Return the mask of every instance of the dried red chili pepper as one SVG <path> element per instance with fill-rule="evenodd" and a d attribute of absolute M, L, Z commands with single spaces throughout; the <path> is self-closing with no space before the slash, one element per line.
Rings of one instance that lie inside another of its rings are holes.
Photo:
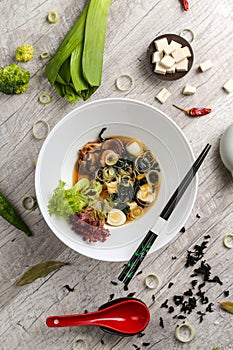
<path fill-rule="evenodd" d="M 173 106 L 184 112 L 188 115 L 195 117 L 196 116 L 201 116 L 211 113 L 212 110 L 209 108 L 194 108 L 196 107 L 186 110 L 174 104 L 173 105 Z"/>
<path fill-rule="evenodd" d="M 188 11 L 189 9 L 189 5 L 188 0 L 181 0 L 181 2 L 185 11 Z"/>

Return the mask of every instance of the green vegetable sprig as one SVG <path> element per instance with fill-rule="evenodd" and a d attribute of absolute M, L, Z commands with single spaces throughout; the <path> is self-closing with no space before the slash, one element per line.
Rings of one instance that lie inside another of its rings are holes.
<path fill-rule="evenodd" d="M 32 234 L 30 230 L 27 225 L 26 225 L 22 219 L 17 213 L 11 204 L 5 196 L 0 192 L 0 215 L 7 221 L 12 225 L 25 233 L 27 234 L 25 235 L 31 236 Z"/>
<path fill-rule="evenodd" d="M 66 98 L 71 104 L 82 98 L 86 100 L 92 95 L 101 84 L 104 48 L 105 41 L 108 12 L 112 0 L 89 0 L 89 1 L 77 21 L 68 33 L 62 42 L 57 51 L 46 67 L 46 74 L 50 82 L 55 88 L 59 95 Z"/>
<path fill-rule="evenodd" d="M 22 69 L 16 64 L 12 64 L 8 66 L 3 67 L 5 68 L 0 69 L 0 92 L 2 92 L 6 94 L 19 94 L 26 91 L 27 90 L 30 79 L 30 73 L 27 71 Z"/>

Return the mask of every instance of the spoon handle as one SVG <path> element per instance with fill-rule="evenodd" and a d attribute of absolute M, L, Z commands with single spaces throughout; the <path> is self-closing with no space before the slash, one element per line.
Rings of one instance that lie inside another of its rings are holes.
<path fill-rule="evenodd" d="M 63 327 L 78 326 L 97 325 L 97 326 L 102 325 L 102 324 L 101 320 L 100 322 L 96 319 L 95 315 L 89 315 L 92 313 L 87 313 L 89 314 L 80 314 L 66 315 L 54 316 L 50 316 L 46 319 L 46 323 L 48 327 Z"/>

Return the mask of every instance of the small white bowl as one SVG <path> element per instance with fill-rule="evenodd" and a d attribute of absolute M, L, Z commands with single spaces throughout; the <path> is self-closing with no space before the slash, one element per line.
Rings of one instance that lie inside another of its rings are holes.
<path fill-rule="evenodd" d="M 107 261 L 125 261 L 129 259 L 148 230 L 152 227 L 163 208 L 194 160 L 193 152 L 185 136 L 175 123 L 162 112 L 147 104 L 133 100 L 112 98 L 84 104 L 71 112 L 59 122 L 49 134 L 42 147 L 37 162 L 35 178 L 36 195 L 41 212 L 49 227 L 62 242 L 79 253 L 95 259 Z M 72 186 L 72 179 L 73 171 L 78 152 L 88 141 L 94 141 L 103 127 L 108 127 L 103 136 L 114 136 L 119 135 L 137 138 L 153 151 L 159 163 L 162 176 L 161 188 L 156 202 L 143 217 L 120 227 L 110 228 L 111 235 L 105 242 L 89 243 L 83 241 L 82 237 L 72 231 L 68 222 L 64 219 L 49 215 L 47 208 L 48 202 L 54 190 L 58 185 L 60 179 L 66 182 L 68 186 Z M 192 183 L 177 206 L 169 220 L 167 227 L 167 232 L 158 238 L 149 252 L 152 253 L 171 241 L 184 225 L 193 207 L 197 190 L 197 176 Z"/>

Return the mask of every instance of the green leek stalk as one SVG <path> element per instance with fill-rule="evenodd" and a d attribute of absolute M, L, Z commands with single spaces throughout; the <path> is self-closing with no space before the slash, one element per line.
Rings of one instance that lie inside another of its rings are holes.
<path fill-rule="evenodd" d="M 101 84 L 103 61 L 104 48 L 108 15 L 111 0 L 90 0 L 74 25 L 63 40 L 54 56 L 47 65 L 45 71 L 49 81 L 55 88 L 58 93 L 72 103 L 82 98 L 85 100 L 91 96 Z"/>

